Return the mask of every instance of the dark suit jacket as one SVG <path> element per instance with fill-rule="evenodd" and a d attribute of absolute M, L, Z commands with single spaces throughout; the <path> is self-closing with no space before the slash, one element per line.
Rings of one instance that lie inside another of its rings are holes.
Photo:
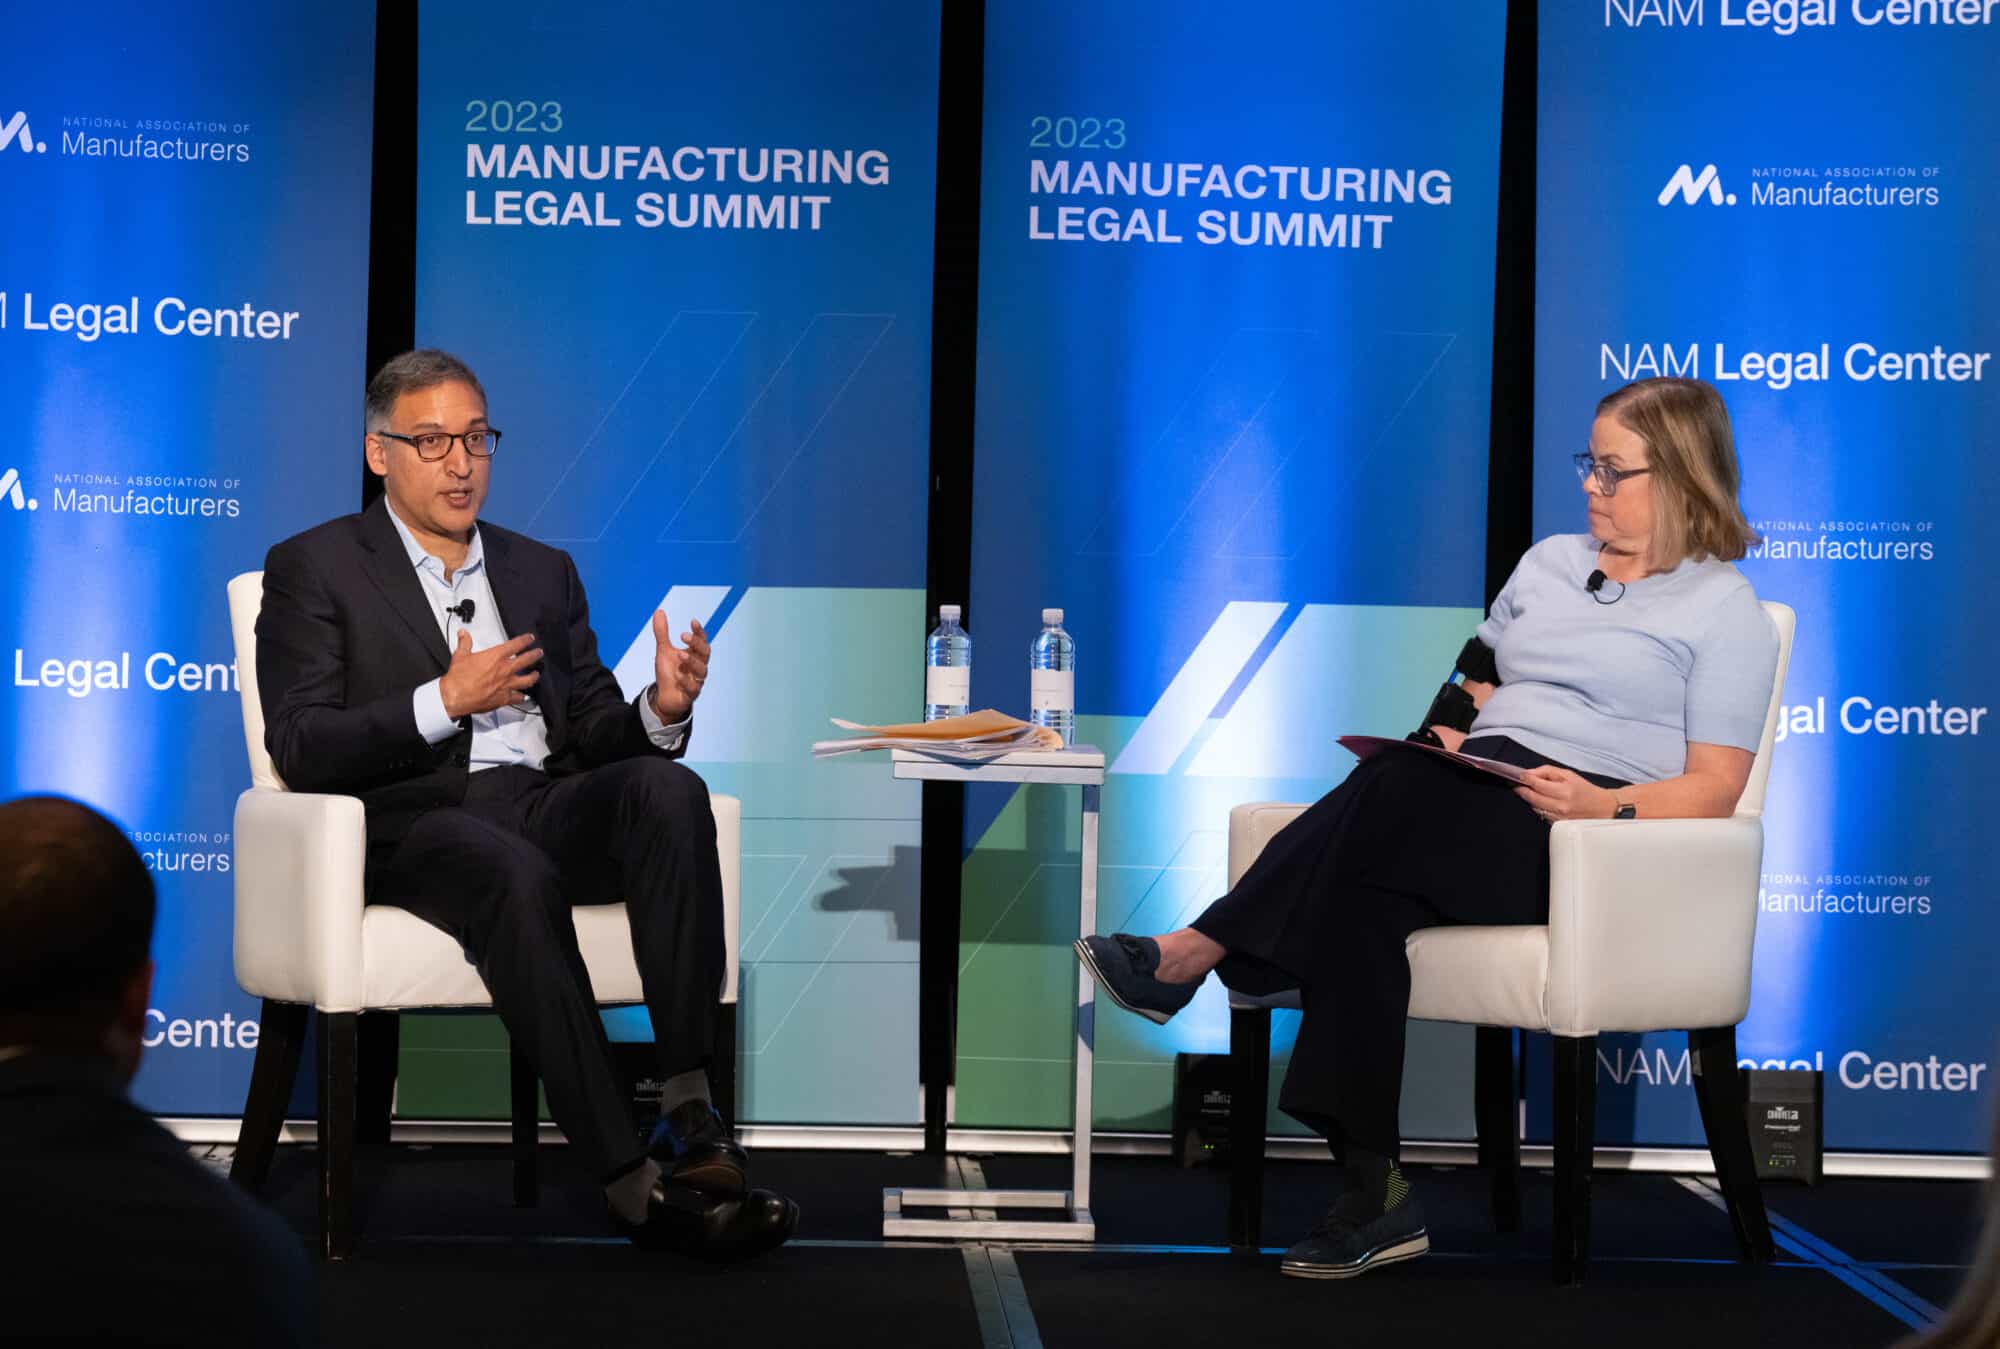
<path fill-rule="evenodd" d="M 0 1338 L 9 1345 L 303 1346 L 319 1343 L 319 1307 L 301 1236 L 190 1156 L 188 1148 L 130 1102 L 108 1061 L 38 1052 L 0 1063 Z"/>
<path fill-rule="evenodd" d="M 333 520 L 277 544 L 267 554 L 257 635 L 257 675 L 266 725 L 265 742 L 279 774 L 292 790 L 357 795 L 367 810 L 371 865 L 377 865 L 423 812 L 464 801 L 472 733 L 468 716 L 455 736 L 432 746 L 418 732 L 412 699 L 415 688 L 445 673 L 450 659 L 439 621 L 382 499 L 366 511 Z M 599 656 L 581 583 L 568 554 L 484 521 L 479 524 L 488 582 L 508 634 L 533 633 L 544 654 L 534 695 L 545 717 L 549 751 L 544 770 L 555 777 L 634 756 L 660 754 Z"/>

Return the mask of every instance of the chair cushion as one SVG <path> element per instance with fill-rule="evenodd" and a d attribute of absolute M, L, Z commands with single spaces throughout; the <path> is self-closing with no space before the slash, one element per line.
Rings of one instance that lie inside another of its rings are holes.
<path fill-rule="evenodd" d="M 1544 1003 L 1548 965 L 1548 928 L 1539 926 L 1471 926 L 1424 929 L 1410 935 L 1405 948 L 1412 972 L 1410 1018 L 1548 1029 L 1549 1022 Z M 1231 991 L 1228 1004 L 1233 1008 L 1298 1008 L 1301 1004 L 1297 990 L 1285 990 L 1262 998 Z"/>
<path fill-rule="evenodd" d="M 1300 1009 L 1302 1004 L 1298 989 L 1287 989 L 1264 995 L 1251 995 L 1230 988 L 1228 992 L 1228 1004 L 1232 1010 L 1277 1009 Z"/>
<path fill-rule="evenodd" d="M 1549 938 L 1546 926 L 1465 926 L 1424 929 L 1410 935 L 1405 946 L 1412 972 L 1412 989 L 1409 1013 L 1411 1018 L 1545 1030 L 1550 1025 L 1545 1005 L 1549 958 Z"/>
<path fill-rule="evenodd" d="M 374 904 L 364 910 L 362 925 L 363 1006 L 373 1008 L 489 1006 L 491 999 L 477 971 L 453 937 L 407 911 L 390 905 Z"/>
<path fill-rule="evenodd" d="M 580 949 L 590 973 L 594 994 L 601 1005 L 643 1002 L 643 990 L 632 947 L 632 940 L 626 903 L 577 906 L 571 911 Z"/>
<path fill-rule="evenodd" d="M 364 1006 L 372 1008 L 490 1007 L 492 999 L 478 973 L 454 938 L 408 911 L 378 903 L 365 909 L 362 926 Z M 632 952 L 625 906 L 620 904 L 579 907 L 572 912 L 580 947 L 592 976 L 594 991 L 600 1004 L 637 1003 L 643 996 Z"/>

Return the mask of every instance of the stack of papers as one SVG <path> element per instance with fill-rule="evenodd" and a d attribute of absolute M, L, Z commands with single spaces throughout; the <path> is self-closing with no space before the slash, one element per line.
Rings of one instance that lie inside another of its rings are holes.
<path fill-rule="evenodd" d="M 859 733 L 850 738 L 817 742 L 812 746 L 815 758 L 825 758 L 868 750 L 903 749 L 946 761 L 982 763 L 1016 752 L 1062 749 L 1061 735 L 1052 729 L 1034 726 L 989 708 L 962 716 L 926 722 L 886 726 L 869 726 L 834 718 L 832 723 L 844 730 Z"/>

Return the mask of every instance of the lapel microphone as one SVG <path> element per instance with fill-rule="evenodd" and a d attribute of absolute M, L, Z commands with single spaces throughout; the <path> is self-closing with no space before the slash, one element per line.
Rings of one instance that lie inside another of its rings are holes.
<path fill-rule="evenodd" d="M 475 601 L 468 597 L 458 604 L 444 606 L 444 612 L 448 615 L 456 615 L 462 624 L 469 624 L 475 612 Z M 1602 573 L 1596 573 L 1596 579 L 1601 583 Z"/>
<path fill-rule="evenodd" d="M 1597 603 L 1603 605 L 1615 604 L 1622 599 L 1626 589 L 1625 583 L 1621 582 L 1618 595 L 1609 600 L 1603 599 L 1599 593 L 1609 579 L 1601 569 L 1594 569 L 1585 581 L 1586 592 L 1590 594 Z"/>

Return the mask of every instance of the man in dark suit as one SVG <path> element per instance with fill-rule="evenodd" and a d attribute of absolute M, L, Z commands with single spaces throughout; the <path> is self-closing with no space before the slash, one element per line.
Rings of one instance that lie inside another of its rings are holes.
<path fill-rule="evenodd" d="M 299 1236 L 189 1155 L 188 1148 L 130 1102 L 125 1091 L 139 1063 L 153 972 L 149 951 L 155 908 L 153 883 L 139 855 L 116 825 L 82 804 L 51 797 L 29 797 L 0 805 L 0 1057 L 0 1337 L 6 1343 L 299 1346 L 319 1343 L 315 1289 Z"/>
<path fill-rule="evenodd" d="M 711 650 L 698 622 L 674 644 L 664 613 L 654 612 L 655 682 L 629 703 L 599 658 L 582 586 L 567 554 L 478 519 L 500 439 L 473 371 L 445 352 L 419 349 L 390 360 L 368 385 L 365 460 L 385 485 L 381 501 L 275 545 L 266 560 L 256 655 L 268 746 L 278 773 L 293 790 L 356 794 L 367 809 L 367 899 L 403 907 L 457 937 L 481 973 L 501 1018 L 542 1077 L 554 1117 L 604 1183 L 612 1213 L 636 1239 L 730 1259 L 781 1244 L 796 1226 L 797 1206 L 771 1192 L 746 1190 L 743 1155 L 710 1104 L 707 1068 L 725 959 L 715 828 L 704 783 L 681 764 Z M 569 914 L 571 904 L 625 900 L 663 1074 L 662 1123 L 648 1152 L 639 1151 Z"/>

